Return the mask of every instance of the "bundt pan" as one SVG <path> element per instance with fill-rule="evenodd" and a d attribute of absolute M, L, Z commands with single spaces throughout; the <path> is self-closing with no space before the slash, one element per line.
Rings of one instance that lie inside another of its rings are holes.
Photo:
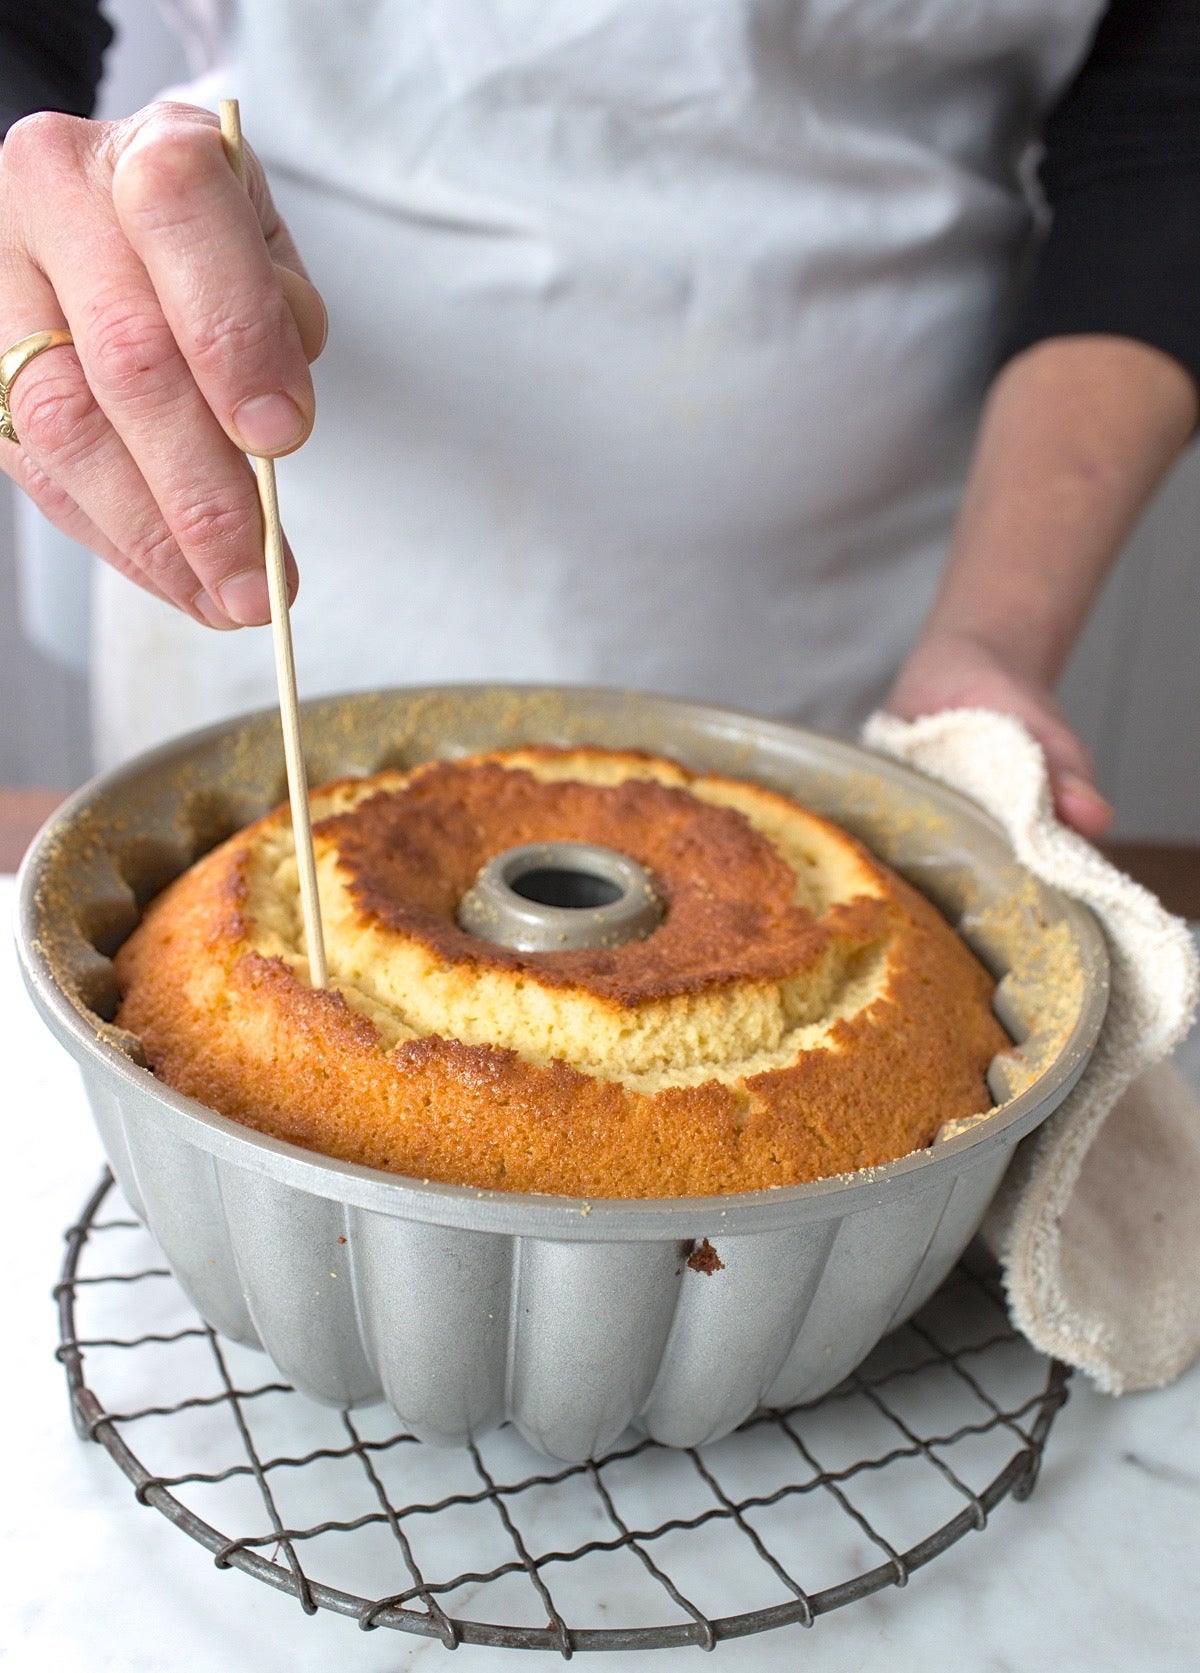
<path fill-rule="evenodd" d="M 725 1435 L 757 1408 L 813 1399 L 834 1385 L 935 1290 L 977 1228 L 1019 1142 L 1050 1114 L 1081 1074 L 1105 1013 L 1108 971 L 1103 939 L 1090 915 L 1018 868 L 999 828 L 973 804 L 874 754 L 788 726 L 702 706 L 609 690 L 465 687 L 358 694 L 304 705 L 311 782 L 531 742 L 638 747 L 779 789 L 846 826 L 937 903 L 998 977 L 996 1009 L 1018 1047 L 992 1066 L 997 1112 L 944 1130 L 930 1148 L 869 1172 L 745 1195 L 677 1200 L 577 1200 L 425 1183 L 335 1161 L 249 1130 L 159 1083 L 141 1063 L 138 1041 L 110 1025 L 118 1001 L 110 958 L 138 920 L 140 908 L 196 857 L 285 797 L 278 717 L 269 711 L 223 724 L 154 751 L 81 789 L 42 832 L 21 871 L 18 934 L 25 981 L 47 1024 L 78 1061 L 114 1173 L 199 1311 L 220 1333 L 265 1350 L 284 1376 L 318 1400 L 346 1407 L 385 1399 L 419 1437 L 454 1444 L 509 1419 L 548 1455 L 574 1462 L 598 1453 L 633 1423 L 666 1444 L 693 1445 Z"/>

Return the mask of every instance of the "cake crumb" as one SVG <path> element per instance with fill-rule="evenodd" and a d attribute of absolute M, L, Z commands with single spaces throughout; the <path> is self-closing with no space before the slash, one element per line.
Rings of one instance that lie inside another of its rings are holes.
<path fill-rule="evenodd" d="M 716 1250 L 706 1236 L 698 1244 L 694 1245 L 687 1259 L 687 1266 L 692 1270 L 710 1276 L 719 1270 L 725 1270 L 725 1264 L 719 1257 Z"/>

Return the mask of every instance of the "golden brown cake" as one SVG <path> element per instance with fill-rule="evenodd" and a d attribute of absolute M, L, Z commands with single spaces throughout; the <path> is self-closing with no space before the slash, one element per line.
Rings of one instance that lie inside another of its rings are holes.
<path fill-rule="evenodd" d="M 942 1123 L 987 1110 L 986 1065 L 1009 1042 L 990 1011 L 992 979 L 930 904 L 837 827 L 771 791 L 639 753 L 533 747 L 333 783 L 313 793 L 314 833 L 331 987 L 308 986 L 290 816 L 282 807 L 203 858 L 156 899 L 115 960 L 124 1000 L 117 1021 L 141 1037 L 150 1066 L 164 1082 L 255 1128 L 332 1156 L 426 1180 L 589 1197 L 652 1197 L 735 1192 L 791 1184 L 883 1163 L 930 1144 Z M 614 947 L 531 954 L 481 940 L 458 927 L 458 905 L 489 858 L 517 845 L 570 839 L 627 853 L 649 871 L 665 914 L 648 937 Z"/>

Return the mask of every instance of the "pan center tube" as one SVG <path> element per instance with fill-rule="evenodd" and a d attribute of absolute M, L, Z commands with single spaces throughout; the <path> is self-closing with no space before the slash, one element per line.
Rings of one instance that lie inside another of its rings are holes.
<path fill-rule="evenodd" d="M 564 840 L 510 848 L 486 862 L 460 903 L 456 919 L 461 929 L 483 940 L 524 952 L 548 952 L 613 947 L 649 936 L 663 920 L 664 906 L 646 869 L 625 854 L 598 845 Z"/>

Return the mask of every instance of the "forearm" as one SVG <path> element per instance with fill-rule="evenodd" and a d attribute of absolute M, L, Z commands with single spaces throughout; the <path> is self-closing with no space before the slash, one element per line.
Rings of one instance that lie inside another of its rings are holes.
<path fill-rule="evenodd" d="M 987 403 L 948 562 L 923 638 L 947 636 L 975 641 L 1017 674 L 1045 688 L 1054 685 L 1111 564 L 1136 520 L 1200 420 L 1200 394 L 1193 379 L 1176 360 L 1145 344 L 1121 337 L 1048 338 L 1009 362 L 996 379 Z"/>
<path fill-rule="evenodd" d="M 1098 837 L 1111 823 L 1112 810 L 1095 789 L 1093 762 L 1051 692 L 1113 559 L 1139 514 L 1198 423 L 1200 403 L 1196 381 L 1179 361 L 1143 343 L 1121 336 L 1048 337 L 1009 362 L 992 385 L 943 581 L 929 617 L 887 700 L 889 710 L 908 719 L 952 708 L 983 707 L 1014 715 L 1025 723 L 1046 754 L 1058 816 L 1087 836 Z"/>
<path fill-rule="evenodd" d="M 1091 838 L 1106 830 L 1113 813 L 1095 788 L 1093 762 L 1052 692 L 1105 575 L 1138 516 L 1198 422 L 1200 404 L 1200 0 L 1110 0 L 1085 62 L 1043 131 L 1044 155 L 1039 174 L 1053 221 L 1006 345 L 1007 363 L 993 384 L 940 591 L 930 617 L 886 701 L 889 710 L 907 719 L 948 709 L 982 706 L 1022 719 L 1046 755 L 1058 817 Z"/>

